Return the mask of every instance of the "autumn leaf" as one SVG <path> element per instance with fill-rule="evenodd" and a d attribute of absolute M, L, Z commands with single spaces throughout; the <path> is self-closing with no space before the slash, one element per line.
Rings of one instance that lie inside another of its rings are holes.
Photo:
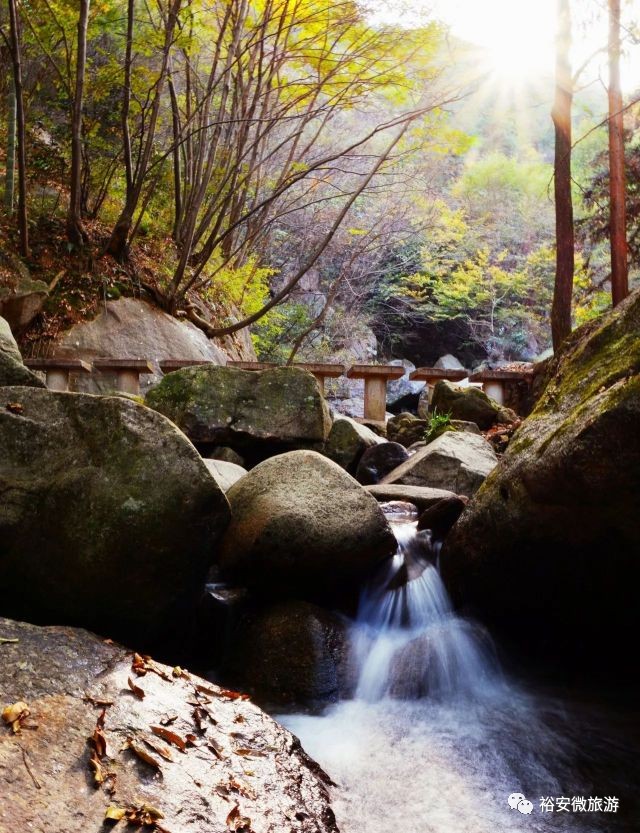
<path fill-rule="evenodd" d="M 127 747 L 141 760 L 158 771 L 161 771 L 161 764 L 139 744 L 135 742 L 133 738 L 129 738 L 127 741 Z"/>
<path fill-rule="evenodd" d="M 105 813 L 105 820 L 115 821 L 119 821 L 124 817 L 127 812 L 125 808 L 121 808 L 110 805 L 107 809 Z"/>
<path fill-rule="evenodd" d="M 2 713 L 2 718 L 6 723 L 11 725 L 12 730 L 14 734 L 19 733 L 24 724 L 25 720 L 30 716 L 31 712 L 27 704 L 22 701 L 18 701 L 5 707 Z"/>
<path fill-rule="evenodd" d="M 240 813 L 238 805 L 235 805 L 233 809 L 229 813 L 226 819 L 226 823 L 229 829 L 238 833 L 250 833 L 251 827 L 251 822 L 249 818 L 243 817 Z"/>
<path fill-rule="evenodd" d="M 145 696 L 145 693 L 143 689 L 134 683 L 130 677 L 128 677 L 127 681 L 130 689 L 137 699 L 143 700 Z"/>
<path fill-rule="evenodd" d="M 168 761 L 173 762 L 174 759 L 172 757 L 169 749 L 147 737 L 142 737 L 143 742 L 163 758 Z"/>
<path fill-rule="evenodd" d="M 220 696 L 232 700 L 250 700 L 250 695 L 227 689 L 221 689 L 219 693 Z"/>
<path fill-rule="evenodd" d="M 165 740 L 178 748 L 182 752 L 186 752 L 186 741 L 183 739 L 176 733 L 161 726 L 151 726 L 151 731 L 156 735 L 163 738 Z"/>
<path fill-rule="evenodd" d="M 214 740 L 210 739 L 207 745 L 208 747 L 214 754 L 218 759 L 223 760 L 225 757 L 222 749 Z"/>
<path fill-rule="evenodd" d="M 19 414 L 23 413 L 24 409 L 22 404 L 17 402 L 11 402 L 6 405 L 6 409 L 10 412 L 15 414 Z"/>
<path fill-rule="evenodd" d="M 93 773 L 95 786 L 99 786 L 103 784 L 107 776 L 102 765 L 96 756 L 96 753 L 94 749 L 89 760 L 89 766 Z"/>

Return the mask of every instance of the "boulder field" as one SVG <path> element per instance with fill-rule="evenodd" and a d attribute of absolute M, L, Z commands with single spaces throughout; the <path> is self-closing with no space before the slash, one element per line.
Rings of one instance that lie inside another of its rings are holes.
<path fill-rule="evenodd" d="M 446 540 L 441 561 L 444 580 L 458 605 L 473 612 L 505 635 L 522 655 L 611 679 L 631 674 L 629 638 L 640 626 L 637 592 L 640 579 L 640 295 L 637 291 L 611 312 L 575 331 L 549 366 L 547 386 L 532 413 L 515 434 L 502 461 L 485 482 Z"/>
<path fill-rule="evenodd" d="M 229 506 L 223 493 L 189 440 L 166 417 L 123 398 L 52 392 L 32 387 L 0 387 L 0 604 L 3 612 L 16 618 L 83 625 L 120 638 L 147 640 L 175 629 L 201 590 L 208 569 L 215 559 L 217 543 L 229 520 Z"/>
<path fill-rule="evenodd" d="M 303 751 L 298 740 L 241 694 L 220 688 L 181 669 L 161 665 L 79 629 L 27 625 L 0 617 L 0 706 L 23 703 L 15 711 L 22 716 L 12 725 L 0 720 L 0 833 L 32 830 L 53 833 L 140 829 L 178 833 L 228 833 L 233 830 L 260 833 L 338 833 L 328 796 L 329 778 Z"/>

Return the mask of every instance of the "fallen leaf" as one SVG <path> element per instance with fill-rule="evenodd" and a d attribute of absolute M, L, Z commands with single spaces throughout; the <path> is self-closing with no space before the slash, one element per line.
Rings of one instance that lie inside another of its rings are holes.
<path fill-rule="evenodd" d="M 241 815 L 238 805 L 235 805 L 226 818 L 226 823 L 229 829 L 238 833 L 250 833 L 251 825 L 250 819 Z"/>
<path fill-rule="evenodd" d="M 177 747 L 180 751 L 185 752 L 187 743 L 176 733 L 161 726 L 151 726 L 151 729 L 154 734 L 160 737 Z"/>
<path fill-rule="evenodd" d="M 173 723 L 178 719 L 178 714 L 173 714 L 175 715 L 166 716 L 168 717 L 164 718 L 160 721 L 163 726 L 167 726 Z"/>
<path fill-rule="evenodd" d="M 240 747 L 233 750 L 236 755 L 247 757 L 251 756 L 256 757 L 264 757 L 264 752 L 257 750 L 245 747 Z"/>
<path fill-rule="evenodd" d="M 170 750 L 166 747 L 156 742 L 151 739 L 146 737 L 142 737 L 142 739 L 149 747 L 163 758 L 171 762 L 174 760 L 171 755 Z"/>
<path fill-rule="evenodd" d="M 210 750 L 215 754 L 218 759 L 223 760 L 225 757 L 222 749 L 214 740 L 210 739 L 207 745 Z"/>
<path fill-rule="evenodd" d="M 129 676 L 127 680 L 129 688 L 132 692 L 137 698 L 141 700 L 145 698 L 145 693 L 143 689 L 134 683 Z"/>
<path fill-rule="evenodd" d="M 127 747 L 141 760 L 160 772 L 161 770 L 161 766 L 160 762 L 147 752 L 141 745 L 137 743 L 130 737 L 127 741 Z"/>
<path fill-rule="evenodd" d="M 121 808 L 110 805 L 107 809 L 105 813 L 105 820 L 119 821 L 124 817 L 127 812 L 125 808 Z"/>
<path fill-rule="evenodd" d="M 164 679 L 168 681 L 172 681 L 172 678 L 161 669 L 153 660 L 150 656 L 134 653 L 132 660 L 132 670 L 139 676 L 143 676 L 148 672 L 152 672 Z"/>
<path fill-rule="evenodd" d="M 100 724 L 96 724 L 93 735 L 90 739 L 90 741 L 96 754 L 98 759 L 102 759 L 107 753 L 107 745 L 106 738 Z"/>
<path fill-rule="evenodd" d="M 23 413 L 24 409 L 22 404 L 17 402 L 11 402 L 6 405 L 6 409 L 10 412 L 15 414 L 19 414 Z"/>
<path fill-rule="evenodd" d="M 14 734 L 19 733 L 26 719 L 30 716 L 31 712 L 27 704 L 22 701 L 18 701 L 5 707 L 2 713 L 2 718 L 6 723 L 11 725 Z"/>
<path fill-rule="evenodd" d="M 17 638 L 10 638 L 0 637 L 0 645 L 5 644 L 12 644 L 19 643 L 19 639 Z"/>
<path fill-rule="evenodd" d="M 146 826 L 157 828 L 156 823 L 158 819 L 163 819 L 165 814 L 151 805 L 144 804 L 138 808 L 130 808 L 126 810 L 125 817 L 128 824 L 141 827 Z"/>
<path fill-rule="evenodd" d="M 95 786 L 99 786 L 103 784 L 107 776 L 102 765 L 96 756 L 95 750 L 94 750 L 89 760 L 89 766 L 93 773 Z"/>
<path fill-rule="evenodd" d="M 187 671 L 183 669 L 179 666 L 175 666 L 172 670 L 172 676 L 176 678 L 181 678 L 190 679 L 190 676 Z"/>
<path fill-rule="evenodd" d="M 195 686 L 196 691 L 209 695 L 213 696 L 217 696 L 218 692 L 206 686 L 199 684 Z"/>
<path fill-rule="evenodd" d="M 90 693 L 85 692 L 83 699 L 93 705 L 105 709 L 113 705 L 113 701 L 110 701 L 98 699 L 89 694 Z"/>
<path fill-rule="evenodd" d="M 232 700 L 250 700 L 250 695 L 227 689 L 221 689 L 219 693 L 220 696 Z"/>

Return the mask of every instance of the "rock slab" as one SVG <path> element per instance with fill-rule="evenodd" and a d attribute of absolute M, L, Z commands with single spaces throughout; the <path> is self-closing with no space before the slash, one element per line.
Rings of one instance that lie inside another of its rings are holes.
<path fill-rule="evenodd" d="M 249 701 L 195 676 L 149 661 L 135 666 L 133 654 L 86 631 L 59 627 L 39 627 L 0 618 L 0 637 L 18 641 L 0 645 L 0 708 L 20 700 L 26 702 L 31 712 L 30 721 L 38 727 L 14 733 L 4 722 L 0 726 L 0 780 L 3 786 L 0 807 L 0 833 L 28 830 L 38 833 L 77 833 L 113 829 L 113 823 L 105 822 L 107 808 L 137 811 L 145 805 L 160 814 L 157 825 L 143 828 L 174 833 L 227 833 L 231 830 L 259 833 L 338 833 L 329 801 L 327 776 L 303 751 L 298 740 Z M 89 762 L 96 736 L 105 740 L 105 751 L 97 759 L 104 781 L 98 785 Z M 122 821 L 114 829 L 139 829 Z"/>

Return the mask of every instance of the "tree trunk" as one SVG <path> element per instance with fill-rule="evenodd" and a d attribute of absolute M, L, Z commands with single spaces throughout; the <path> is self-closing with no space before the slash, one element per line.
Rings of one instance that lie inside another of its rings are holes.
<path fill-rule="evenodd" d="M 574 227 L 571 185 L 572 113 L 573 83 L 569 56 L 571 43 L 571 20 L 569 0 L 558 0 L 558 29 L 556 51 L 556 90 L 552 116 L 555 134 L 554 185 L 556 224 L 556 269 L 553 304 L 551 315 L 551 326 L 554 351 L 558 349 L 563 340 L 570 334 L 572 325 L 572 302 L 574 271 Z"/>
<path fill-rule="evenodd" d="M 620 303 L 628 294 L 628 272 L 626 226 L 626 188 L 624 142 L 623 106 L 620 82 L 620 0 L 609 0 L 609 87 L 608 91 L 609 105 L 609 160 L 611 284 L 613 305 Z"/>
<path fill-rule="evenodd" d="M 22 75 L 20 24 L 17 7 L 16 0 L 8 0 L 10 23 L 11 54 L 16 105 L 17 156 L 18 168 L 18 222 L 20 241 L 20 254 L 26 258 L 30 255 L 27 204 L 27 181 L 25 120 Z"/>
<path fill-rule="evenodd" d="M 12 217 L 14 212 L 15 178 L 16 138 L 16 99 L 15 88 L 12 77 L 8 81 L 9 90 L 7 98 L 7 154 L 5 184 L 4 195 L 4 205 L 7 216 Z"/>
<path fill-rule="evenodd" d="M 71 166 L 70 199 L 67 220 L 67 235 L 70 243 L 74 246 L 80 248 L 86 241 L 87 237 L 82 225 L 82 128 L 83 102 L 86 66 L 87 34 L 90 0 L 80 0 L 77 30 L 77 46 L 75 91 L 72 112 L 71 137 Z"/>

